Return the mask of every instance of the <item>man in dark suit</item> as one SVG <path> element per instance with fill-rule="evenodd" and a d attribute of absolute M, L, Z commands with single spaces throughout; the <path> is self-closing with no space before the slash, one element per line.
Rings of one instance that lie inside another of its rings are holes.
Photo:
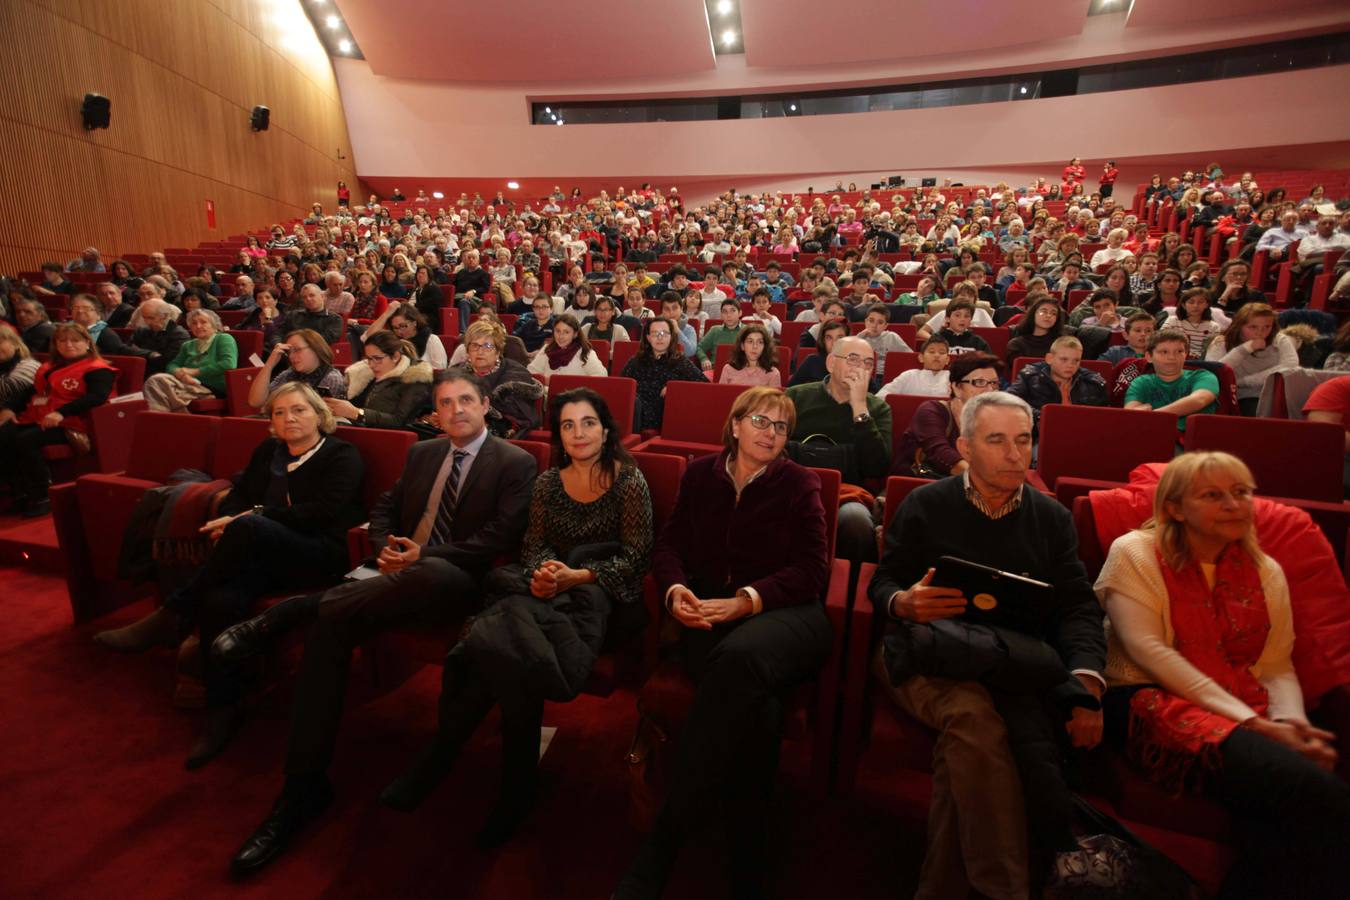
<path fill-rule="evenodd" d="M 293 598 L 221 634 L 211 649 L 217 661 L 235 664 L 259 652 L 286 630 L 311 622 L 294 700 L 284 788 L 270 813 L 234 857 L 232 868 L 237 875 L 257 871 L 281 853 L 305 821 L 319 814 L 333 796 L 326 774 L 336 739 L 352 649 L 382 630 L 401 625 L 452 621 L 475 610 L 481 601 L 480 581 L 499 556 L 515 552 L 525 532 L 537 461 L 527 452 L 491 435 L 485 428 L 490 393 L 481 380 L 461 368 L 442 372 L 435 381 L 435 413 L 449 439 L 417 443 L 409 452 L 403 474 L 391 490 L 380 498 L 370 517 L 370 539 L 380 554 L 359 571 L 365 575 L 320 594 Z"/>

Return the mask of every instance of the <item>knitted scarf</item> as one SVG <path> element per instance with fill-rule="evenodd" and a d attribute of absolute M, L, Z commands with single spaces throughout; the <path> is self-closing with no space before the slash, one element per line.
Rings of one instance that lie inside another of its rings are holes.
<path fill-rule="evenodd" d="M 1168 593 L 1175 648 L 1185 659 L 1235 697 L 1263 715 L 1268 707 L 1267 692 L 1250 671 L 1263 651 L 1271 628 L 1258 565 L 1239 545 L 1230 544 L 1218 558 L 1212 592 L 1199 565 L 1192 561 L 1176 572 L 1159 556 L 1159 564 Z M 1137 692 L 1131 700 L 1130 750 L 1139 766 L 1155 781 L 1179 793 L 1191 775 L 1200 777 L 1219 763 L 1218 747 L 1239 724 L 1153 686 Z"/>

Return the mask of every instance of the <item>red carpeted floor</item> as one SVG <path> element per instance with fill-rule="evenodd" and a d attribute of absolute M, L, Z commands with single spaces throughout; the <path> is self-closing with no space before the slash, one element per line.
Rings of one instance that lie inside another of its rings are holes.
<path fill-rule="evenodd" d="M 0 746 L 0 896 L 29 898 L 336 897 L 606 898 L 636 847 L 643 827 L 623 757 L 637 716 L 629 691 L 548 708 L 545 725 L 558 728 L 542 763 L 547 785 L 539 807 L 512 844 L 494 853 L 478 852 L 472 839 L 495 797 L 498 769 L 495 724 L 487 723 L 442 789 L 414 816 L 382 808 L 376 796 L 422 746 L 433 726 L 438 670 L 428 669 L 388 696 L 352 697 L 332 775 L 338 800 L 278 863 L 242 886 L 227 879 L 226 869 L 233 852 L 266 812 L 279 786 L 291 681 L 261 697 L 254 717 L 225 755 L 194 774 L 181 767 L 200 714 L 171 706 L 175 659 L 167 650 L 130 658 L 109 653 L 91 642 L 92 632 L 141 616 L 149 606 L 131 606 L 99 622 L 72 626 L 64 582 L 57 576 L 12 567 L 0 570 L 3 624 L 0 628 L 0 702 L 6 727 Z M 809 802 L 800 778 L 786 772 L 771 818 L 779 851 L 778 886 L 783 897 L 907 897 L 921 856 L 925 780 L 889 782 L 885 796 L 863 793 L 846 804 Z M 667 897 L 723 897 L 718 832 L 687 850 Z"/>

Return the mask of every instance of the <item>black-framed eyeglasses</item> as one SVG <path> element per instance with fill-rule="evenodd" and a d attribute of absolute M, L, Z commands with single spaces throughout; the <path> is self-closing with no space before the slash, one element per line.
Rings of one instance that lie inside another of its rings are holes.
<path fill-rule="evenodd" d="M 977 378 L 973 379 L 964 379 L 956 383 L 966 384 L 976 388 L 983 388 L 993 386 L 998 386 L 999 382 L 997 379 L 992 379 Z"/>
<path fill-rule="evenodd" d="M 778 435 L 787 436 L 789 427 L 789 422 L 778 420 L 772 420 L 767 416 L 759 414 L 753 414 L 747 417 L 751 425 L 757 430 L 761 431 L 768 430 L 771 426 Z"/>
<path fill-rule="evenodd" d="M 875 358 L 864 358 L 859 354 L 851 353 L 849 354 L 833 354 L 838 358 L 844 360 L 848 365 L 856 367 L 860 366 L 869 371 L 876 369 L 876 362 Z"/>

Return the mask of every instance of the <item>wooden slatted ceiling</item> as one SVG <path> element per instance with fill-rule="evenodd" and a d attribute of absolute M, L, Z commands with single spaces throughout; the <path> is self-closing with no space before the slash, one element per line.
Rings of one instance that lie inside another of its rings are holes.
<path fill-rule="evenodd" d="M 0 29 L 11 49 L 0 57 L 0 119 L 5 137 L 0 155 L 0 272 L 31 270 L 47 259 L 64 262 L 92 243 L 109 259 L 123 253 L 195 244 L 304 214 L 316 199 L 332 208 L 336 181 L 344 180 L 360 193 L 333 69 L 296 0 L 118 0 L 12 0 L 0 4 Z M 112 99 L 112 128 L 85 133 L 78 113 L 83 94 L 93 91 Z M 250 131 L 249 110 L 260 103 L 272 109 L 269 132 Z M 217 229 L 206 228 L 205 200 L 215 202 Z"/>

